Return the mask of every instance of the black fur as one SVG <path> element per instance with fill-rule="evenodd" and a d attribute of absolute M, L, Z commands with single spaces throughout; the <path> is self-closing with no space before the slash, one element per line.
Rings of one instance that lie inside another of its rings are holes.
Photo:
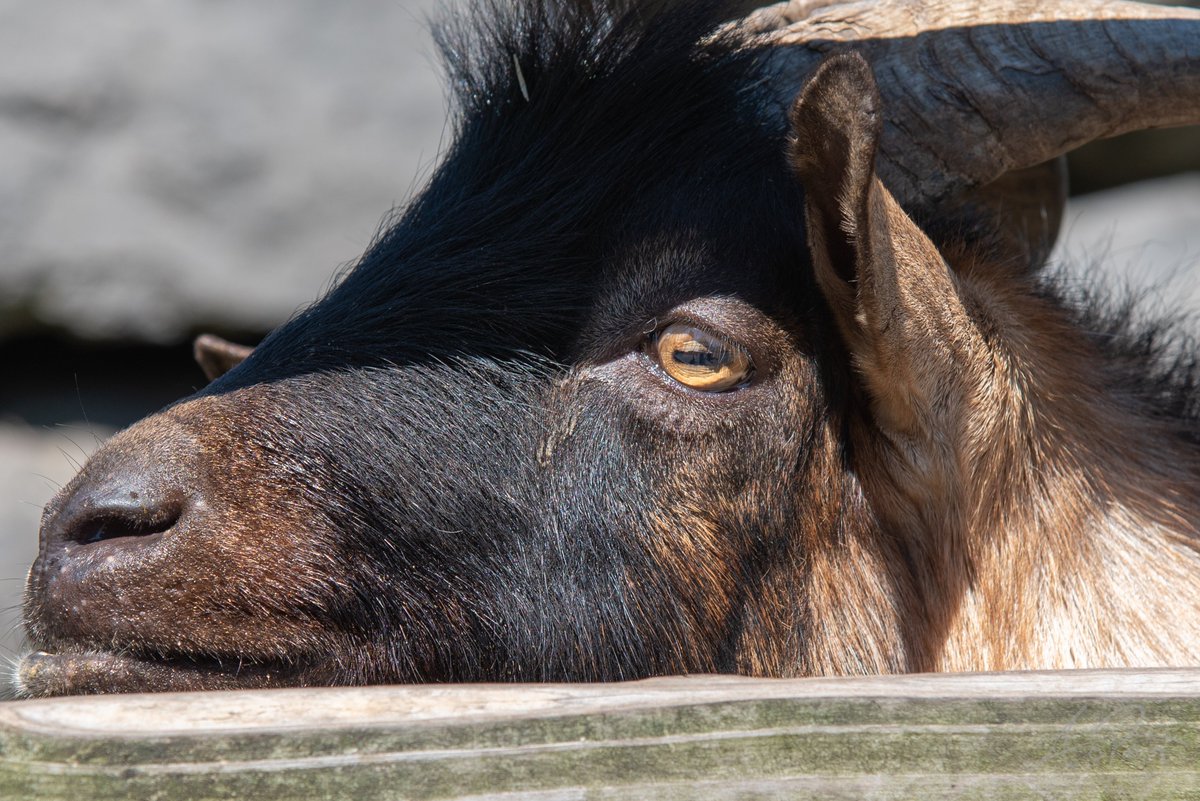
<path fill-rule="evenodd" d="M 523 349 L 558 358 L 571 354 L 580 315 L 589 310 L 604 260 L 613 255 L 635 200 L 681 180 L 699 195 L 737 209 L 770 205 L 779 188 L 764 184 L 783 162 L 776 138 L 755 127 L 753 106 L 742 106 L 741 90 L 758 57 L 717 41 L 697 43 L 723 16 L 717 3 L 686 3 L 649 12 L 636 3 L 540 2 L 489 4 L 443 23 L 438 33 L 458 106 L 455 138 L 431 180 L 327 298 L 265 342 L 259 359 L 288 371 L 423 360 L 457 354 L 503 354 Z M 521 95 L 514 59 L 520 63 L 530 100 Z M 686 195 L 677 209 L 652 209 L 657 214 L 685 214 Z M 653 220 L 636 223 L 649 230 L 659 224 Z"/>
<path fill-rule="evenodd" d="M 329 296 L 271 335 L 242 366 L 206 390 L 216 395 L 269 386 L 279 416 L 240 434 L 279 461 L 306 502 L 323 511 L 319 525 L 350 574 L 314 595 L 312 614 L 341 633 L 340 665 L 325 665 L 331 681 L 616 679 L 690 670 L 730 670 L 737 619 L 703 622 L 702 600 L 674 584 L 653 553 L 651 513 L 661 504 L 665 469 L 690 446 L 709 449 L 734 426 L 746 430 L 727 460 L 731 491 L 750 478 L 756 462 L 776 463 L 780 481 L 803 469 L 802 432 L 781 451 L 770 444 L 785 409 L 751 419 L 722 416 L 716 431 L 649 425 L 623 394 L 585 385 L 565 404 L 553 388 L 582 370 L 639 351 L 648 331 L 682 302 L 712 296 L 737 297 L 792 320 L 815 296 L 804 280 L 801 193 L 787 176 L 781 136 L 760 126 L 741 95 L 758 57 L 716 40 L 699 43 L 724 16 L 718 4 L 689 4 L 647 12 L 635 2 L 494 4 L 443 25 L 439 34 L 458 106 L 455 141 L 428 185 Z M 743 554 L 737 584 L 750 594 L 769 564 L 754 541 L 730 547 Z M 786 524 L 790 502 L 760 513 L 778 522 L 725 521 L 755 540 Z M 554 456 L 538 461 L 550 440 Z"/>

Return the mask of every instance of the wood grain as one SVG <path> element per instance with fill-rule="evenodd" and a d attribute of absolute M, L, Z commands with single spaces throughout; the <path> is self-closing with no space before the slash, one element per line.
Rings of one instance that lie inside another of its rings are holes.
<path fill-rule="evenodd" d="M 1200 669 L 896 676 L 849 679 L 762 680 L 723 676 L 657 679 L 608 685 L 500 685 L 385 687 L 89 697 L 16 702 L 0 705 L 0 797 L 58 799 L 156 798 L 160 799 L 291 798 L 536 799 L 919 798 L 1200 798 Z"/>

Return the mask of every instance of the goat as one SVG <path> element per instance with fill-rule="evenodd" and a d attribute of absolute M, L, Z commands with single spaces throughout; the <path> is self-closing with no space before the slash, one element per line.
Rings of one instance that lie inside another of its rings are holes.
<path fill-rule="evenodd" d="M 1200 656 L 1200 428 L 1193 360 L 1169 355 L 1159 331 L 1138 329 L 1096 307 L 1074 307 L 1041 268 L 1064 201 L 1059 155 L 1082 142 L 1136 128 L 1200 121 L 1200 13 L 1128 3 L 790 2 L 747 12 L 744 3 L 527 2 L 483 8 L 439 29 L 458 106 L 455 140 L 430 182 L 334 289 L 250 351 L 209 338 L 196 342 L 210 385 L 112 438 L 46 508 L 24 614 L 34 649 L 17 666 L 23 694 L 432 681 L 611 680 L 700 671 L 778 676 L 1195 663 Z"/>

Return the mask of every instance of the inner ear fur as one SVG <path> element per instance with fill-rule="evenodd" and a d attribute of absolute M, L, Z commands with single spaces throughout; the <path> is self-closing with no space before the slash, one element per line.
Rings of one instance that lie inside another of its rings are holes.
<path fill-rule="evenodd" d="M 903 210 L 875 175 L 875 161 L 882 129 L 881 99 L 870 67 L 861 56 L 851 53 L 828 57 L 807 84 L 792 108 L 791 164 L 804 184 L 808 240 L 817 281 L 869 397 L 876 422 L 886 431 L 907 436 L 927 436 L 945 426 L 945 411 L 958 407 L 971 373 L 986 360 L 986 352 L 963 305 L 957 280 L 932 242 Z"/>

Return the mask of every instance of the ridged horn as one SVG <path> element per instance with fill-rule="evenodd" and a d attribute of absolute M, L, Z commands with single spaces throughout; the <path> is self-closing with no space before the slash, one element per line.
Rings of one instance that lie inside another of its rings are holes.
<path fill-rule="evenodd" d="M 928 212 L 1009 172 L 1039 165 L 1089 141 L 1138 129 L 1200 123 L 1200 10 L 1101 0 L 997 0 L 962 2 L 792 0 L 757 10 L 736 24 L 736 29 L 764 52 L 763 68 L 768 105 L 783 116 L 806 79 L 827 52 L 850 48 L 860 51 L 872 65 L 883 97 L 885 124 L 877 168 L 892 193 L 911 209 Z"/>

